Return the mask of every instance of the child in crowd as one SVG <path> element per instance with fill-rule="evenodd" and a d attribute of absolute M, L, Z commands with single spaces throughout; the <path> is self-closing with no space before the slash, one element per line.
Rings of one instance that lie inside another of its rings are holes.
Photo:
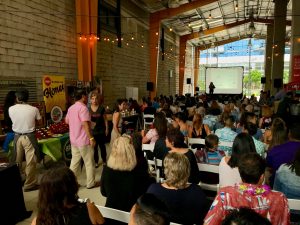
<path fill-rule="evenodd" d="M 205 148 L 203 148 L 199 150 L 196 151 L 195 156 L 198 163 L 206 163 L 215 165 L 219 165 L 219 164 L 221 160 L 225 155 L 224 151 L 218 149 L 219 137 L 214 134 L 209 134 L 205 139 Z"/>

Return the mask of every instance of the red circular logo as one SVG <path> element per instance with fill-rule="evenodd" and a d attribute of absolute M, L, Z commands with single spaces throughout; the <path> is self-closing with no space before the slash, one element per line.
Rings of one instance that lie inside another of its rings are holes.
<path fill-rule="evenodd" d="M 45 77 L 44 82 L 48 87 L 51 83 L 51 81 L 50 77 Z"/>

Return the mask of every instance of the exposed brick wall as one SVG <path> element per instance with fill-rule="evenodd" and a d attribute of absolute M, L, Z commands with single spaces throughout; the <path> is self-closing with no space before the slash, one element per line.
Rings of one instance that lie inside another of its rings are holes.
<path fill-rule="evenodd" d="M 122 48 L 117 47 L 116 42 L 112 43 L 111 38 L 116 38 L 115 35 L 102 30 L 101 39 L 97 46 L 97 75 L 103 80 L 104 104 L 112 106 L 117 98 L 125 97 L 126 93 L 126 86 L 133 87 L 138 87 L 139 91 L 139 99 L 150 94 L 146 91 L 146 84 L 149 80 L 150 68 L 149 56 L 150 47 L 156 47 L 154 46 L 149 46 L 149 24 L 148 13 L 137 7 L 128 1 L 129 2 L 122 2 L 122 33 L 124 33 L 124 38 Z M 164 61 L 161 61 L 161 57 L 160 55 L 158 66 L 158 75 L 157 79 L 158 83 L 158 89 L 157 94 L 170 95 L 174 95 L 178 89 L 178 60 L 174 58 L 171 59 L 166 56 Z M 169 40 L 165 42 L 166 49 L 173 45 L 173 51 L 178 51 L 178 45 L 176 42 L 176 36 L 168 35 Z M 103 37 L 110 37 L 110 42 L 103 41 Z M 169 79 L 169 71 L 173 70 L 173 77 Z M 130 40 L 132 35 L 135 40 Z M 130 44 L 127 47 L 126 43 Z M 129 18 L 131 14 L 133 17 Z M 142 43 L 144 47 L 141 47 Z"/>
<path fill-rule="evenodd" d="M 75 0 L 0 0 L 0 6 L 1 10 L 0 17 L 0 77 L 15 77 L 35 79 L 37 83 L 37 100 L 42 100 L 42 88 L 41 77 L 46 74 L 62 75 L 69 79 L 77 79 L 77 72 L 76 19 Z M 149 14 L 135 5 L 130 1 L 123 0 L 122 3 L 122 31 L 125 35 L 122 48 L 118 48 L 115 44 L 102 41 L 98 42 L 97 51 L 97 74 L 103 81 L 103 85 L 105 104 L 112 105 L 116 99 L 125 96 L 125 86 L 139 87 L 139 98 L 149 95 L 146 89 L 146 82 L 149 81 L 150 66 L 149 61 L 149 22 L 148 18 Z M 166 56 L 164 62 L 159 59 L 158 74 L 158 94 L 168 95 L 178 93 L 178 60 L 174 58 L 170 59 Z M 166 46 L 174 46 L 174 50 L 178 52 L 178 37 L 170 34 L 167 38 Z M 173 78 L 169 77 L 169 70 L 173 70 Z M 132 42 L 130 38 L 132 32 L 135 38 Z M 143 42 L 144 48 L 140 47 Z M 103 32 L 102 37 L 107 33 Z M 128 41 L 129 46 L 125 45 Z"/>
<path fill-rule="evenodd" d="M 176 37 L 172 37 L 175 39 L 169 41 L 165 40 L 165 51 L 164 60 L 162 60 L 162 55 L 160 52 L 159 57 L 158 71 L 157 84 L 158 82 L 157 90 L 157 94 L 160 95 L 173 95 L 173 96 L 177 93 L 176 84 L 178 84 L 178 57 L 177 53 L 178 47 L 176 43 Z"/>
<path fill-rule="evenodd" d="M 39 95 L 37 96 L 38 100 L 42 100 L 42 90 L 41 77 L 46 74 L 63 75 L 69 79 L 77 79 L 76 33 L 75 0 L 32 0 L 28 1 L 20 0 L 0 0 L 0 6 L 1 10 L 0 17 L 0 76 L 13 77 L 29 77 L 37 80 L 37 86 Z"/>

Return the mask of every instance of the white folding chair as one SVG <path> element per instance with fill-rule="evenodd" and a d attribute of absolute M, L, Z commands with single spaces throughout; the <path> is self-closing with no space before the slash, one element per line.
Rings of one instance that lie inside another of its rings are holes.
<path fill-rule="evenodd" d="M 219 146 L 223 146 L 232 148 L 233 142 L 221 141 L 219 142 Z"/>
<path fill-rule="evenodd" d="M 154 114 L 143 114 L 144 129 L 145 131 L 146 129 L 146 125 L 151 126 L 153 124 L 154 120 Z M 151 122 L 148 121 L 149 119 L 150 121 Z"/>
<path fill-rule="evenodd" d="M 218 147 L 222 146 L 232 148 L 233 142 L 221 141 L 220 140 Z M 228 151 L 224 151 L 226 155 L 227 157 L 228 155 Z"/>
<path fill-rule="evenodd" d="M 219 174 L 219 166 L 215 165 L 200 163 L 198 163 L 198 167 L 200 172 L 208 172 L 216 174 Z M 218 192 L 220 187 L 219 188 L 219 184 L 209 184 L 202 182 L 201 181 L 198 185 L 203 189 L 205 190 L 214 191 Z"/>
<path fill-rule="evenodd" d="M 288 199 L 288 203 L 290 210 L 295 210 L 300 211 L 300 200 L 298 199 Z"/>
<path fill-rule="evenodd" d="M 142 144 L 142 150 L 145 151 L 149 151 L 153 152 L 155 144 Z"/>
<path fill-rule="evenodd" d="M 105 218 L 112 219 L 120 222 L 129 223 L 130 217 L 130 213 L 125 211 L 115 209 L 103 206 L 100 206 L 96 205 L 99 210 L 103 216 Z M 170 225 L 179 225 L 181 224 L 173 223 L 171 221 Z"/>
<path fill-rule="evenodd" d="M 161 182 L 160 183 L 164 180 L 161 175 L 162 167 L 163 169 L 163 161 L 160 159 L 156 159 L 155 157 L 156 171 L 156 178 L 157 182 Z"/>
<path fill-rule="evenodd" d="M 129 223 L 130 215 L 130 213 L 128 212 L 115 209 L 103 206 L 100 206 L 96 205 L 99 210 L 103 216 L 105 218 L 112 219 L 120 222 Z"/>
<path fill-rule="evenodd" d="M 205 145 L 205 139 L 197 138 L 188 138 L 188 145 L 189 149 L 193 151 L 194 155 L 195 153 L 197 150 L 198 149 L 193 149 L 191 146 L 194 144 L 200 144 Z"/>
<path fill-rule="evenodd" d="M 154 157 L 153 160 L 147 160 L 148 164 L 148 166 L 150 173 L 154 175 L 156 178 L 156 182 L 159 183 L 161 182 L 161 178 L 160 169 L 161 169 L 163 164 L 162 161 L 163 160 L 157 159 Z"/>

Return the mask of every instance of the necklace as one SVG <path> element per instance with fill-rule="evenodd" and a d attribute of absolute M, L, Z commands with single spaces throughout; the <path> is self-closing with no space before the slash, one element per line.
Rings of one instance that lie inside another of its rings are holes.
<path fill-rule="evenodd" d="M 271 190 L 271 189 L 268 185 L 254 186 L 256 185 L 246 184 L 240 184 L 239 186 L 238 184 L 239 191 L 252 195 L 267 195 Z"/>

